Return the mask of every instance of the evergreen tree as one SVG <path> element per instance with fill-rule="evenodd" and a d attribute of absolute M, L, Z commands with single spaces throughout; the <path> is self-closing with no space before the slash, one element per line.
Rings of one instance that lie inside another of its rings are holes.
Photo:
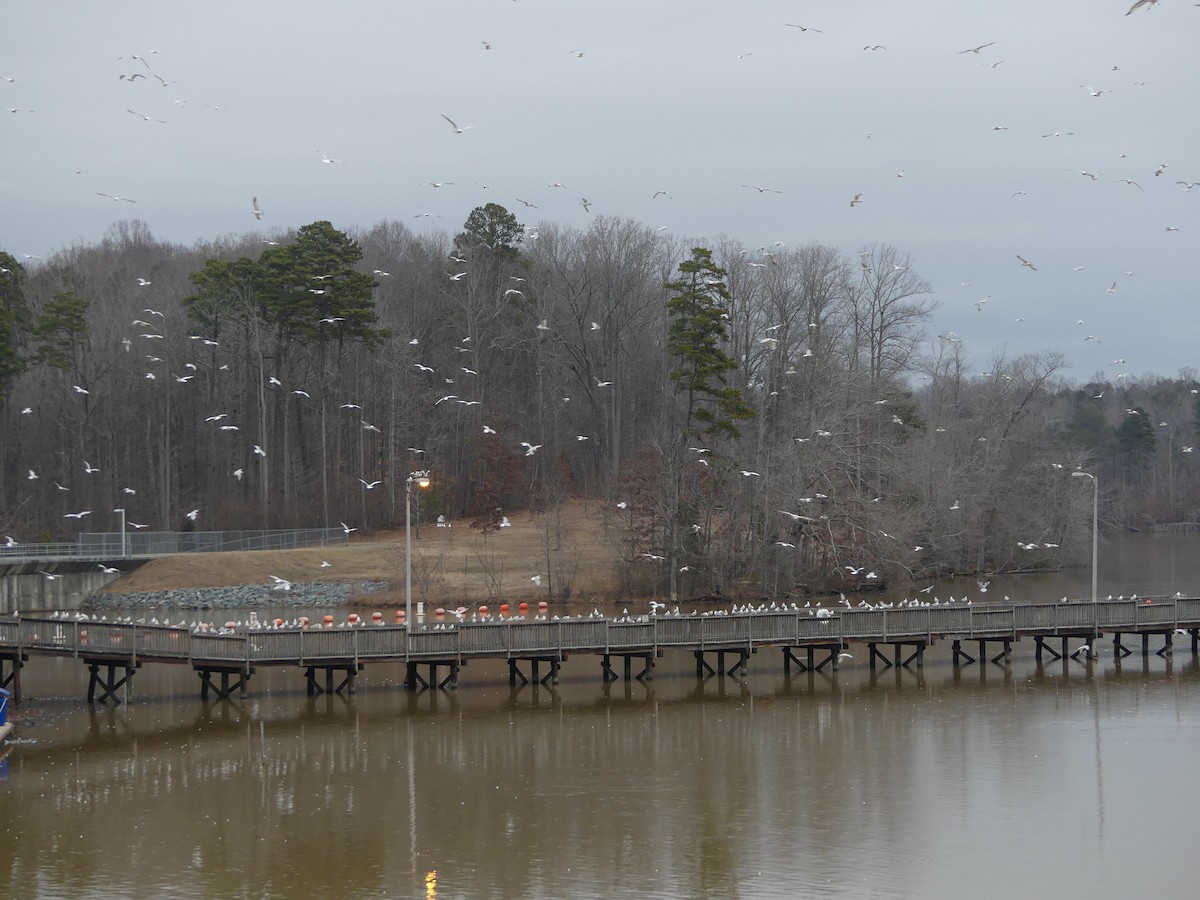
<path fill-rule="evenodd" d="M 32 335 L 37 345 L 34 361 L 62 370 L 74 369 L 79 363 L 78 352 L 87 334 L 86 315 L 90 305 L 87 300 L 70 291 L 60 291 L 47 303 L 32 330 Z"/>
<path fill-rule="evenodd" d="M 458 255 L 469 255 L 484 249 L 497 256 L 506 257 L 516 256 L 519 251 L 518 246 L 523 240 L 524 228 L 514 215 L 503 206 L 495 203 L 490 203 L 472 210 L 465 221 L 463 231 L 455 237 L 454 246 Z"/>
<path fill-rule="evenodd" d="M 22 266 L 8 253 L 0 251 L 0 405 L 6 399 L 9 383 L 25 370 L 25 362 L 21 355 L 20 350 L 29 321 L 29 311 L 23 291 L 25 276 Z"/>
<path fill-rule="evenodd" d="M 1156 433 L 1145 410 L 1140 407 L 1136 407 L 1128 412 L 1120 425 L 1116 428 L 1115 433 L 1118 449 L 1133 461 L 1146 457 L 1153 453 L 1156 445 Z"/>
<path fill-rule="evenodd" d="M 679 278 L 665 285 L 672 293 L 667 302 L 670 323 L 667 345 L 669 354 L 677 364 L 670 374 L 675 394 L 684 396 L 683 422 L 672 453 L 672 498 L 670 512 L 670 593 L 672 600 L 677 599 L 677 574 L 681 552 L 688 558 L 699 556 L 704 549 L 697 546 L 682 548 L 680 538 L 681 526 L 694 525 L 698 501 L 693 477 L 690 491 L 685 489 L 684 449 L 689 439 L 717 436 L 736 438 L 741 435 L 735 422 L 752 418 L 756 411 L 743 397 L 740 390 L 728 383 L 728 373 L 737 368 L 737 363 L 720 346 L 729 339 L 727 330 L 729 291 L 725 281 L 726 271 L 713 261 L 711 251 L 704 248 L 694 248 L 690 259 L 679 264 Z M 694 528 L 687 532 L 694 545 L 699 539 L 699 532 Z"/>
<path fill-rule="evenodd" d="M 735 422 L 752 418 L 756 411 L 743 397 L 739 389 L 728 384 L 727 374 L 737 368 L 737 363 L 720 347 L 728 338 L 727 327 L 729 292 L 724 280 L 727 273 L 713 261 L 711 251 L 704 248 L 693 248 L 691 259 L 679 264 L 680 277 L 665 286 L 673 292 L 666 306 L 672 319 L 669 331 L 668 349 L 678 366 L 671 372 L 676 394 L 686 394 L 683 435 L 701 437 L 716 434 L 737 438 L 740 434 Z"/>

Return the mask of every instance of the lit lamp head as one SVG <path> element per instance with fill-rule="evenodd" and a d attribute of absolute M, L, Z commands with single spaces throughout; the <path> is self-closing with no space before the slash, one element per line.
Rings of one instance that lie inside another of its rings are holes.
<path fill-rule="evenodd" d="M 428 472 L 416 472 L 411 476 L 409 480 L 417 485 L 421 489 L 426 489 L 430 486 L 431 482 Z"/>

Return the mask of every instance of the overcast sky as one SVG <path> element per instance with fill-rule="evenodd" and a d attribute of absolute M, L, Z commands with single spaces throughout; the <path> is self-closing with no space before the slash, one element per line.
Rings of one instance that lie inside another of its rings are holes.
<path fill-rule="evenodd" d="M 942 305 L 932 331 L 958 334 L 975 366 L 989 368 L 994 353 L 1064 352 L 1075 380 L 1126 373 L 1171 375 L 1200 364 L 1200 192 L 1178 183 L 1200 181 L 1199 53 L 1200 3 L 1168 0 L 1125 14 L 1131 0 L 961 0 L 824 0 L 442 0 L 435 2 L 46 3 L 18 0 L 5 9 L 6 46 L 0 62 L 0 250 L 46 257 L 71 244 L 98 242 L 114 220 L 140 218 L 159 239 L 186 244 L 256 230 L 269 235 L 325 218 L 344 230 L 396 219 L 415 229 L 454 233 L 474 206 L 500 202 L 529 226 L 545 220 L 584 228 L 595 214 L 626 217 L 700 241 L 723 233 L 751 246 L 822 242 L 852 255 L 869 242 L 889 243 L 909 254 Z M 266 213 L 260 223 L 250 213 L 253 195 Z"/>

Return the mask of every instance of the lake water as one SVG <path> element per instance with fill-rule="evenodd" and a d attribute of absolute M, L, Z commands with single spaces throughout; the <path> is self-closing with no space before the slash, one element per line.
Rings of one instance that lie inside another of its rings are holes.
<path fill-rule="evenodd" d="M 1035 664 L 1031 642 L 1017 643 L 1012 664 L 952 668 L 948 644 L 931 647 L 923 670 L 869 672 L 862 650 L 835 672 L 784 675 L 779 651 L 757 653 L 746 677 L 697 680 L 690 654 L 667 654 L 650 682 L 602 684 L 598 659 L 582 655 L 567 660 L 560 685 L 510 688 L 502 665 L 469 665 L 458 692 L 404 693 L 400 666 L 368 666 L 353 697 L 305 695 L 302 670 L 259 669 L 245 701 L 202 704 L 197 676 L 182 668 L 149 665 L 135 677 L 130 705 L 87 707 L 85 668 L 77 661 L 34 658 L 25 669 L 23 721 L 0 772 L 0 895 L 27 897 L 714 897 L 1002 897 L 1050 895 L 1194 897 L 1198 873 L 1191 830 L 1200 792 L 1190 768 L 1200 747 L 1200 663 L 1180 640 L 1174 657 Z M 1107 546 L 1100 573 L 1100 594 L 1198 593 L 1200 537 L 1135 536 Z M 1091 593 L 1087 569 L 1041 578 L 1040 598 Z M 986 599 L 1023 599 L 1029 580 L 993 579 Z M 974 579 L 930 592 L 978 596 Z"/>

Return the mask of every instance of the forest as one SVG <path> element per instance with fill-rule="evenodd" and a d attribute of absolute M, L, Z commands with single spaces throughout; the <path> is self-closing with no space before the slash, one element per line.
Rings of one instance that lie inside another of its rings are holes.
<path fill-rule="evenodd" d="M 586 230 L 524 223 L 501 205 L 472 209 L 458 234 L 416 234 L 399 221 L 343 231 L 322 220 L 286 233 L 231 236 L 186 247 L 158 242 L 138 220 L 115 224 L 98 245 L 65 248 L 46 260 L 22 260 L 0 251 L 0 533 L 20 542 L 70 540 L 80 531 L 115 531 L 119 507 L 133 528 L 210 530 L 344 525 L 358 536 L 403 525 L 410 476 L 428 471 L 431 485 L 413 496 L 419 522 L 442 516 L 490 541 L 512 511 L 532 510 L 543 527 L 552 598 L 570 593 L 573 554 L 588 534 L 568 533 L 557 514 L 567 503 L 591 503 L 622 548 L 622 578 L 629 590 L 763 595 L 862 589 L 937 575 L 1032 571 L 1086 561 L 1095 487 L 1102 530 L 1188 526 L 1199 519 L 1200 481 L 1194 473 L 1200 380 L 1124 374 L 1111 382 L 1067 383 L 1059 353 L 1009 357 L 994 350 L 982 372 L 954 333 L 929 334 L 938 300 L 913 259 L 896 247 L 873 243 L 853 255 L 819 244 L 750 248 L 729 237 L 685 242 L 632 221 L 597 216 Z"/>

